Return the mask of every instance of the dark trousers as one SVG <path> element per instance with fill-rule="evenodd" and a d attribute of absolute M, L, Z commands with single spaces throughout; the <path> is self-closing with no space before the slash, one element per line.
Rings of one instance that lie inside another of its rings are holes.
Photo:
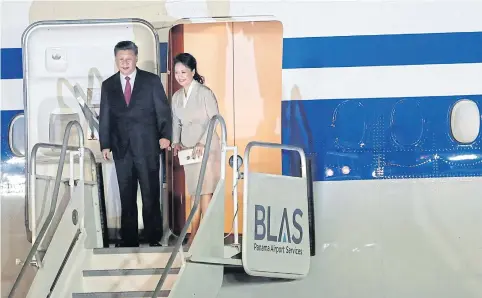
<path fill-rule="evenodd" d="M 155 155 L 147 156 L 142 155 L 138 156 L 132 154 L 131 150 L 127 150 L 126 154 L 123 158 L 117 159 L 114 157 L 120 194 L 121 206 L 121 234 L 122 244 L 126 246 L 139 246 L 137 197 L 138 183 L 139 182 L 143 203 L 142 214 L 143 218 L 145 235 L 149 243 L 159 242 L 162 237 L 162 217 L 160 209 L 160 179 L 159 175 L 160 165 L 160 157 Z"/>

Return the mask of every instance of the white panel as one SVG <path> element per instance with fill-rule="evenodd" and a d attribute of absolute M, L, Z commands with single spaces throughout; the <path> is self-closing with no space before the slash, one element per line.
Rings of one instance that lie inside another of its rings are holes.
<path fill-rule="evenodd" d="M 478 13 L 482 8 L 482 2 L 478 1 L 429 1 L 379 1 L 322 1 L 318 0 L 306 1 L 293 1 L 276 2 L 258 1 L 254 2 L 238 1 L 231 2 L 231 9 L 232 15 L 274 15 L 284 23 L 284 37 L 328 36 L 367 35 L 415 33 L 452 32 L 465 31 L 482 31 L 482 20 Z M 183 2 L 177 2 L 180 7 Z"/>
<path fill-rule="evenodd" d="M 0 80 L 0 110 L 24 110 L 23 97 L 23 81 L 20 79 L 12 79 L 8 80 Z"/>
<path fill-rule="evenodd" d="M 322 297 L 333 298 L 346 297 L 369 298 L 391 298 L 424 297 L 452 298 L 456 297 L 473 298 L 482 298 L 482 285 L 479 280 L 482 272 L 482 232 L 480 234 L 482 202 L 479 195 L 482 191 L 482 178 L 451 178 L 447 179 L 418 179 L 369 181 L 316 182 L 314 188 L 316 243 L 316 256 L 312 257 L 309 275 L 305 279 L 291 282 L 263 282 L 253 278 L 251 282 L 227 275 L 217 298 L 244 298 L 248 292 L 251 297 L 283 297 L 312 298 L 314 293 L 322 293 Z"/>
<path fill-rule="evenodd" d="M 354 98 L 406 97 L 464 95 L 482 94 L 482 85 L 480 81 L 482 74 L 482 63 L 472 64 L 436 65 L 404 66 L 368 67 L 335 68 L 301 69 L 283 70 L 283 100 L 343 99 Z"/>
<path fill-rule="evenodd" d="M 479 134 L 480 124 L 480 114 L 479 109 L 477 105 L 474 101 L 465 99 L 457 102 L 454 106 L 452 110 L 451 117 L 451 129 L 453 137 L 460 143 L 466 144 L 474 142 Z"/>
<path fill-rule="evenodd" d="M 0 46 L 3 48 L 21 48 L 21 36 L 25 29 L 30 24 L 29 19 L 29 11 L 32 1 L 30 0 L 24 0 L 20 1 L 1 1 L 0 16 L 0 27 L 1 33 Z"/>
<path fill-rule="evenodd" d="M 267 277 L 294 279 L 304 279 L 310 270 L 310 254 L 307 188 L 306 179 L 297 177 L 280 176 L 261 173 L 249 172 L 245 177 L 243 224 L 244 235 L 242 244 L 243 266 L 248 275 Z"/>
<path fill-rule="evenodd" d="M 165 6 L 167 16 L 161 13 L 154 19 L 147 21 L 165 23 L 179 18 L 198 17 L 210 17 L 214 15 L 274 15 L 284 23 L 284 37 L 365 35 L 386 34 L 473 31 L 482 31 L 482 21 L 478 13 L 482 8 L 482 3 L 478 1 L 455 2 L 441 1 L 422 2 L 418 1 L 402 1 L 398 3 L 391 1 L 358 1 L 331 1 L 327 0 L 305 1 L 256 1 L 221 1 L 213 1 L 209 5 L 204 1 L 173 1 L 167 0 Z M 1 23 L 9 26 L 2 26 L 1 47 L 20 47 L 22 33 L 29 24 L 30 8 L 32 1 L 15 1 L 2 3 Z M 119 9 L 118 3 L 113 1 L 109 17 L 124 16 L 126 8 Z M 64 12 L 60 11 L 56 13 L 59 19 L 64 19 L 67 14 L 71 16 L 73 12 Z M 147 18 L 149 15 L 135 15 L 140 18 Z M 133 2 L 134 9 L 138 10 L 138 4 Z M 88 5 L 95 7 L 94 1 L 90 1 Z M 76 18 L 88 18 L 84 14 Z M 117 9 L 119 13 L 112 13 Z"/>

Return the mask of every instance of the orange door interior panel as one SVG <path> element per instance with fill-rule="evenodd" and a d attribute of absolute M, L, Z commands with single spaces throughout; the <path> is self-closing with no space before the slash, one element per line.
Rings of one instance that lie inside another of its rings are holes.
<path fill-rule="evenodd" d="M 243 22 L 233 24 L 234 42 L 234 96 L 235 118 L 235 142 L 241 157 L 244 159 L 244 151 L 247 144 L 252 141 L 281 143 L 281 109 L 282 87 L 282 24 L 278 22 Z M 276 174 L 282 174 L 281 151 L 272 149 L 252 148 L 250 155 L 250 171 L 255 171 Z M 238 196 L 239 200 L 238 223 L 242 232 L 243 192 L 243 180 L 238 182 Z"/>
<path fill-rule="evenodd" d="M 191 53 L 197 60 L 199 73 L 205 77 L 205 84 L 212 89 L 217 98 L 220 112 L 226 122 L 228 145 L 237 145 L 239 156 L 244 157 L 244 150 L 247 143 L 253 140 L 280 143 L 281 139 L 281 112 L 282 24 L 278 22 L 253 22 L 231 23 L 211 23 L 178 25 L 171 30 L 170 45 L 169 84 L 168 93 L 172 95 L 179 87 L 174 78 L 172 60 L 178 53 L 185 52 Z M 281 174 L 281 152 L 267 149 L 253 149 L 250 164 L 252 170 Z M 178 212 L 178 218 L 185 220 L 190 211 L 191 202 L 185 195 L 186 191 L 183 171 L 176 159 L 167 164 L 172 166 L 172 177 L 170 193 L 174 200 L 186 200 L 184 212 Z M 232 171 L 226 160 L 225 233 L 232 232 L 234 209 L 232 195 Z M 239 232 L 242 233 L 242 181 L 238 181 L 238 213 Z M 226 157 L 232 156 L 231 151 Z"/>

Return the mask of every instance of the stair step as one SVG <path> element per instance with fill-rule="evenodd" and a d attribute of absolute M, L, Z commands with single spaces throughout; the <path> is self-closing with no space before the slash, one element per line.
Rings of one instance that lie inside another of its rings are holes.
<path fill-rule="evenodd" d="M 139 253 L 172 253 L 174 247 L 172 246 L 160 247 L 162 246 L 156 247 L 151 247 L 145 246 L 147 247 L 121 247 L 99 248 L 94 248 L 92 252 L 96 255 L 111 254 L 118 254 Z M 188 251 L 188 247 L 183 247 L 183 251 Z"/>
<path fill-rule="evenodd" d="M 94 249 L 92 257 L 89 268 L 91 270 L 119 269 L 138 269 L 161 268 L 165 267 L 172 253 L 172 247 L 140 247 L 138 248 L 106 248 Z M 177 254 L 176 258 L 173 264 L 172 268 L 180 268 L 182 264 L 182 259 L 180 254 Z"/>
<path fill-rule="evenodd" d="M 115 292 L 99 292 L 77 293 L 73 293 L 71 298 L 97 297 L 95 298 L 137 298 L 152 297 L 152 296 L 154 292 L 152 291 L 129 291 L 125 292 L 121 292 L 123 293 Z M 161 290 L 159 295 L 156 297 L 168 297 L 170 292 L 169 290 Z"/>
<path fill-rule="evenodd" d="M 83 270 L 83 277 L 104 276 L 115 276 L 138 275 L 160 275 L 164 272 L 164 268 L 151 268 L 147 269 L 119 269 L 97 270 Z M 178 274 L 180 270 L 179 268 L 171 268 L 168 274 Z"/>
<path fill-rule="evenodd" d="M 150 291 L 156 287 L 164 268 L 152 268 L 150 269 L 132 269 L 94 270 L 85 270 L 83 274 L 84 292 L 117 292 Z M 180 269 L 178 268 L 172 268 L 169 273 L 161 290 L 170 290 L 174 284 L 178 276 Z"/>

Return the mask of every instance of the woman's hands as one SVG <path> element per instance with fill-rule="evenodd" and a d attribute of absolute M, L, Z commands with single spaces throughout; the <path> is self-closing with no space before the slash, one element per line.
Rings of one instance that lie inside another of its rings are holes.
<path fill-rule="evenodd" d="M 193 150 L 193 155 L 197 157 L 201 157 L 203 155 L 204 149 L 204 145 L 200 143 L 197 143 Z"/>
<path fill-rule="evenodd" d="M 195 157 L 200 157 L 203 155 L 204 149 L 205 146 L 203 144 L 199 143 L 197 143 L 193 150 L 192 156 Z M 181 144 L 177 143 L 172 145 L 173 155 L 176 156 L 180 150 L 183 150 L 184 148 Z"/>

